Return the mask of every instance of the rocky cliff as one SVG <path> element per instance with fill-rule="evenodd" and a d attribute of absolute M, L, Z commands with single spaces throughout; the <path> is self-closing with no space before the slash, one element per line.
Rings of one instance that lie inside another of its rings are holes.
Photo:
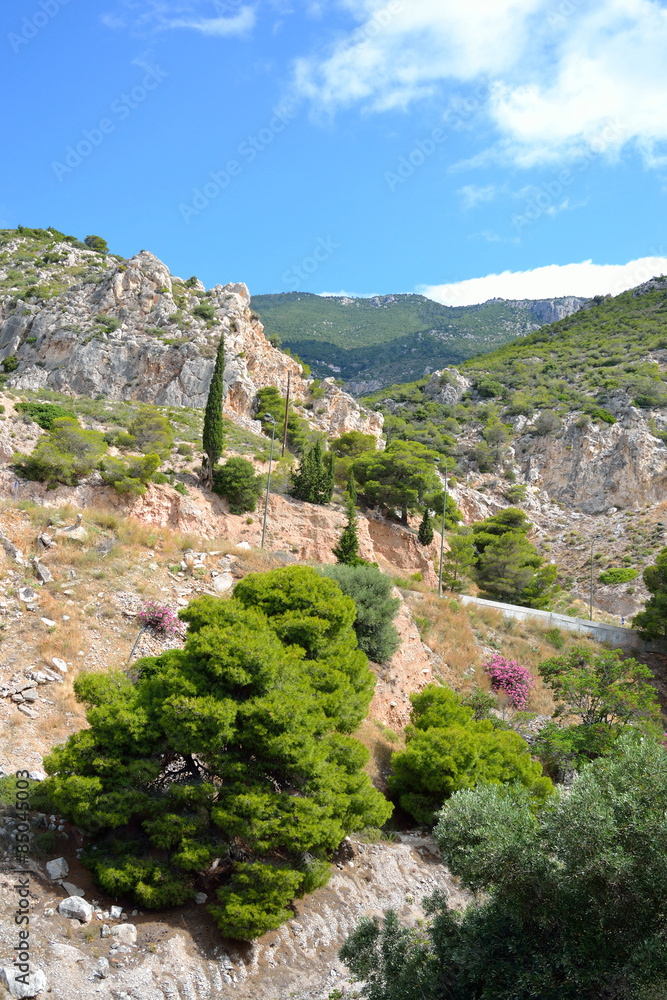
<path fill-rule="evenodd" d="M 47 387 L 60 392 L 91 396 L 102 394 L 111 399 L 132 399 L 164 405 L 205 406 L 219 336 L 225 336 L 225 414 L 237 423 L 260 430 L 254 419 L 257 389 L 275 385 L 285 392 L 289 374 L 295 404 L 307 403 L 311 391 L 300 364 L 268 343 L 258 318 L 250 309 L 250 297 L 245 284 L 218 285 L 207 291 L 196 278 L 185 281 L 172 275 L 166 265 L 146 250 L 126 261 L 56 241 L 38 241 L 28 236 L 16 235 L 4 241 L 0 262 L 0 358 L 13 369 L 11 387 L 32 391 Z M 323 383 L 324 395 L 317 403 L 317 413 L 306 410 L 301 415 L 332 438 L 353 429 L 381 437 L 382 415 L 366 412 L 330 379 Z"/>

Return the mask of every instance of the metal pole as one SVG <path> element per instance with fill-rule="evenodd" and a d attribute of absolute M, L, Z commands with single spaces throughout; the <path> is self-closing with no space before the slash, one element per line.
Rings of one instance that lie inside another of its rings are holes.
<path fill-rule="evenodd" d="M 591 541 L 590 572 L 590 604 L 589 611 L 590 621 L 594 620 L 593 619 L 593 543 L 593 538 Z"/>
<path fill-rule="evenodd" d="M 446 463 L 445 466 L 444 484 L 443 501 L 443 511 L 441 533 L 440 561 L 439 570 L 439 597 L 442 597 L 442 583 L 443 569 L 444 547 L 445 520 L 446 516 L 447 488 L 447 476 Z M 437 463 L 439 469 L 439 459 L 435 459 Z"/>
<path fill-rule="evenodd" d="M 271 471 L 276 423 L 275 419 L 270 414 L 266 414 L 264 418 L 273 420 L 270 456 L 267 483 L 265 507 L 263 522 L 263 527 L 261 545 L 262 550 L 264 547 L 267 521 L 268 506 L 271 478 Z"/>
<path fill-rule="evenodd" d="M 288 422 L 288 411 L 290 395 L 291 375 L 291 371 L 288 371 L 288 379 L 286 401 L 285 409 L 284 426 L 282 449 L 282 458 L 285 454 Z"/>

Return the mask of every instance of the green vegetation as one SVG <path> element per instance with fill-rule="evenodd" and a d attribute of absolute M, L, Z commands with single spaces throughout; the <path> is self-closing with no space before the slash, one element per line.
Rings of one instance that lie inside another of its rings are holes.
<path fill-rule="evenodd" d="M 323 505 L 328 504 L 332 499 L 334 488 L 334 452 L 324 453 L 318 439 L 312 447 L 303 454 L 297 471 L 291 474 L 291 483 L 290 494 L 297 499 L 311 503 Z"/>
<path fill-rule="evenodd" d="M 353 469 L 360 495 L 368 505 L 400 510 L 401 522 L 407 526 L 408 514 L 422 509 L 427 504 L 435 510 L 438 494 L 442 495 L 442 487 L 433 467 L 434 453 L 418 442 L 392 441 L 383 452 L 366 452 L 354 462 Z"/>
<path fill-rule="evenodd" d="M 259 497 L 264 487 L 264 477 L 256 474 L 253 464 L 245 458 L 239 457 L 231 457 L 223 466 L 219 466 L 214 469 L 213 480 L 213 491 L 228 499 L 230 512 L 236 515 L 255 511 Z"/>
<path fill-rule="evenodd" d="M 15 411 L 24 413 L 26 417 L 38 424 L 43 429 L 48 431 L 52 430 L 54 420 L 63 417 L 68 417 L 76 420 L 76 415 L 58 404 L 48 403 L 24 402 L 19 402 L 15 404 Z"/>
<path fill-rule="evenodd" d="M 80 479 L 90 474 L 98 465 L 108 447 L 103 435 L 97 431 L 83 429 L 75 419 L 68 417 L 61 417 L 53 420 L 51 430 L 38 441 L 36 446 L 30 456 L 18 453 L 14 456 L 14 465 L 18 472 L 27 479 L 41 481 L 52 487 L 60 483 L 68 485 L 77 485 Z"/>
<path fill-rule="evenodd" d="M 428 546 L 433 542 L 434 532 L 430 517 L 430 512 L 426 506 L 418 531 L 418 537 L 419 541 L 422 546 Z"/>
<path fill-rule="evenodd" d="M 320 571 L 324 576 L 336 581 L 343 592 L 355 602 L 356 612 L 353 626 L 358 640 L 359 646 L 370 659 L 379 664 L 389 661 L 400 645 L 400 640 L 393 622 L 400 606 L 400 599 L 392 597 L 393 582 L 375 566 L 367 565 L 354 566 L 337 564 L 324 566 Z"/>
<path fill-rule="evenodd" d="M 440 808 L 454 792 L 483 783 L 519 783 L 530 791 L 541 802 L 552 790 L 551 780 L 542 776 L 542 767 L 531 759 L 529 748 L 521 736 L 510 730 L 497 729 L 489 719 L 475 720 L 473 709 L 462 704 L 461 700 L 451 689 L 430 684 L 420 693 L 411 695 L 412 708 L 411 723 L 406 729 L 406 749 L 393 754 L 389 788 L 401 807 L 421 824 L 432 825 Z"/>
<path fill-rule="evenodd" d="M 463 527 L 457 527 L 447 538 L 448 550 L 444 553 L 443 564 L 443 581 L 450 590 L 459 591 L 463 588 L 464 578 L 470 575 L 477 559 L 473 535 L 471 529 Z"/>
<path fill-rule="evenodd" d="M 111 456 L 107 456 L 102 459 L 99 466 L 101 476 L 103 480 L 121 494 L 142 495 L 146 492 L 146 484 L 152 480 L 157 481 L 157 471 L 161 463 L 160 456 L 153 451 L 141 457 L 137 456 L 132 456 L 127 459 Z"/>
<path fill-rule="evenodd" d="M 475 578 L 483 595 L 491 599 L 531 607 L 546 608 L 554 596 L 557 567 L 552 564 L 546 564 L 536 548 L 527 540 L 526 535 L 532 526 L 525 514 L 517 508 L 507 508 L 501 512 L 473 525 L 472 530 L 476 556 Z"/>
<path fill-rule="evenodd" d="M 419 295 L 396 295 L 366 299 L 347 299 L 299 293 L 253 296 L 252 304 L 261 318 L 267 336 L 282 341 L 282 345 L 306 360 L 317 377 L 334 374 L 330 366 L 346 380 L 379 379 L 386 385 L 419 377 L 427 366 L 432 369 L 460 363 L 481 351 L 488 351 L 542 325 L 538 315 L 532 311 L 530 302 L 520 304 L 498 301 L 467 307 L 446 307 Z"/>
<path fill-rule="evenodd" d="M 357 517 L 354 499 L 348 494 L 346 505 L 347 521 L 337 545 L 332 550 L 339 564 L 351 566 L 357 566 L 365 562 L 358 556 L 359 544 L 357 533 Z"/>
<path fill-rule="evenodd" d="M 272 387 L 267 387 L 259 390 L 257 394 L 258 402 L 257 419 L 261 420 L 264 433 L 271 438 L 273 430 L 272 422 L 266 418 L 265 414 L 271 414 L 276 422 L 275 436 L 277 441 L 282 441 L 284 431 L 285 411 L 285 398 L 281 396 L 279 389 Z M 293 411 L 292 403 L 289 405 L 287 427 L 287 443 L 290 449 L 297 454 L 301 454 L 313 436 L 307 423 Z"/>
<path fill-rule="evenodd" d="M 174 441 L 174 433 L 170 422 L 166 416 L 150 406 L 143 406 L 130 426 L 129 433 L 133 439 L 133 443 L 143 454 L 156 453 L 160 456 L 161 460 L 166 460 L 170 455 Z"/>
<path fill-rule="evenodd" d="M 667 548 L 663 548 L 658 554 L 654 565 L 649 566 L 644 570 L 643 577 L 644 582 L 651 595 L 645 606 L 645 610 L 634 617 L 632 623 L 644 640 L 661 639 L 667 636 Z"/>
<path fill-rule="evenodd" d="M 224 333 L 220 339 L 217 351 L 216 360 L 212 376 L 205 410 L 203 432 L 203 450 L 205 454 L 206 472 L 210 485 L 212 485 L 213 471 L 224 451 L 224 426 L 222 414 L 222 409 L 224 398 Z"/>
<path fill-rule="evenodd" d="M 667 406 L 667 389 L 656 362 L 646 359 L 650 351 L 667 347 L 667 313 L 664 308 L 667 297 L 666 279 L 656 278 L 653 287 L 637 295 L 632 291 L 606 299 L 485 356 L 467 362 L 464 369 L 488 386 L 493 381 L 493 395 L 511 408 L 518 395 L 536 409 L 551 410 L 556 414 L 579 409 L 592 418 L 611 422 L 615 419 L 604 407 L 610 394 L 623 392 L 639 407 Z"/>
<path fill-rule="evenodd" d="M 198 597 L 180 615 L 189 626 L 185 647 L 137 662 L 135 681 L 120 673 L 83 673 L 75 683 L 76 696 L 87 705 L 88 725 L 47 757 L 45 789 L 58 811 L 88 833 L 92 843 L 83 858 L 99 885 L 115 896 L 130 897 L 150 909 L 176 904 L 192 897 L 204 872 L 209 893 L 217 885 L 216 902 L 209 908 L 224 935 L 251 939 L 286 920 L 291 899 L 327 881 L 327 858 L 349 831 L 383 824 L 392 810 L 364 772 L 368 752 L 350 736 L 366 714 L 375 683 L 353 629 L 355 606 L 336 584 L 307 567 L 295 566 L 247 577 L 236 586 L 232 600 Z M 210 870 L 213 858 L 223 859 L 213 876 Z"/>
<path fill-rule="evenodd" d="M 611 585 L 624 583 L 635 579 L 638 575 L 638 571 L 632 568 L 615 567 L 604 570 L 600 574 L 599 579 L 601 583 Z"/>
<path fill-rule="evenodd" d="M 448 908 L 446 896 L 438 892 L 428 901 L 429 923 L 413 930 L 401 926 L 394 912 L 383 920 L 365 918 L 343 947 L 341 957 L 366 985 L 360 994 L 368 1000 L 574 1000 L 603 997 L 607 1000 L 659 1000 L 667 987 L 667 918 L 663 903 L 667 872 L 667 753 L 652 739 L 637 740 L 630 732 L 618 740 L 611 755 L 584 766 L 567 796 L 550 799 L 550 807 L 536 814 L 529 794 L 518 786 L 490 784 L 456 793 L 443 808 L 435 834 L 449 869 L 475 897 L 463 914 Z"/>
<path fill-rule="evenodd" d="M 109 250 L 107 243 L 102 237 L 95 235 L 87 235 L 83 241 L 87 247 L 99 253 L 108 254 Z"/>

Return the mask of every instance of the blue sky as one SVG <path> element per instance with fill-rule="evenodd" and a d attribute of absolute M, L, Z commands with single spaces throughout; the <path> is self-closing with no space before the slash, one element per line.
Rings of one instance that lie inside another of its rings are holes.
<path fill-rule="evenodd" d="M 651 0 L 423 0 L 157 0 L 15 0 L 0 12 L 3 156 L 0 162 L 0 225 L 53 226 L 79 236 L 104 235 L 113 251 L 126 255 L 149 248 L 181 276 L 196 274 L 208 285 L 244 280 L 253 293 L 287 291 L 369 294 L 418 291 L 455 305 L 484 299 L 619 291 L 666 269 L 665 201 L 667 197 L 667 5 Z"/>

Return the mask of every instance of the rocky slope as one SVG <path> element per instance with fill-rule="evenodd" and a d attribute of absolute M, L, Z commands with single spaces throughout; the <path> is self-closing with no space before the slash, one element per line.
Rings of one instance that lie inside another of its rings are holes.
<path fill-rule="evenodd" d="M 197 279 L 177 279 L 157 257 L 145 251 L 126 261 L 51 239 L 5 232 L 0 258 L 0 360 L 11 373 L 10 385 L 17 390 L 36 390 L 46 387 L 60 392 L 89 396 L 103 395 L 110 399 L 133 399 L 164 405 L 201 407 L 205 404 L 219 338 L 225 336 L 225 414 L 238 423 L 259 431 L 259 425 L 254 421 L 257 389 L 277 385 L 284 394 L 289 374 L 296 404 L 308 402 L 310 384 L 297 361 L 268 344 L 257 316 L 251 312 L 249 292 L 244 284 L 217 285 L 207 292 Z M 302 413 L 310 423 L 332 437 L 353 429 L 381 437 L 382 415 L 365 412 L 329 379 L 316 409 Z"/>

